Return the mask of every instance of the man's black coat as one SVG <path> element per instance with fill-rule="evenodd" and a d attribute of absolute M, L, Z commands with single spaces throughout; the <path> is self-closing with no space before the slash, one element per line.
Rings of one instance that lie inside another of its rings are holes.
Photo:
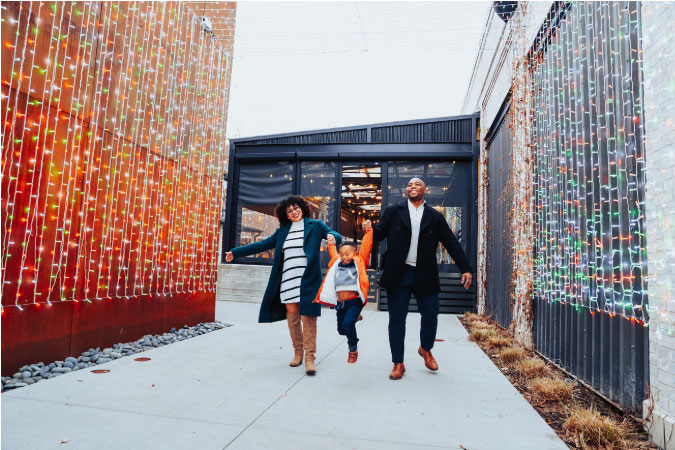
<path fill-rule="evenodd" d="M 436 255 L 439 242 L 444 246 L 462 273 L 473 271 L 459 242 L 450 229 L 443 215 L 425 203 L 420 226 L 416 266 L 415 283 L 415 292 L 426 294 L 440 291 L 440 286 Z M 380 221 L 373 226 L 375 240 L 382 240 L 387 238 L 387 249 L 380 281 L 380 286 L 390 289 L 394 289 L 398 287 L 403 274 L 406 258 L 410 248 L 411 234 L 411 221 L 408 206 L 408 200 L 387 207 L 382 214 Z"/>

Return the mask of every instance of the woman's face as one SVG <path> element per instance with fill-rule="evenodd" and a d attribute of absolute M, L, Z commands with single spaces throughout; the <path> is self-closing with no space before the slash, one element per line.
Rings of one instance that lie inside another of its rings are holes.
<path fill-rule="evenodd" d="M 299 206 L 295 205 L 289 205 L 286 210 L 287 215 L 288 219 L 292 222 L 298 222 L 303 219 L 303 215 L 302 210 Z"/>

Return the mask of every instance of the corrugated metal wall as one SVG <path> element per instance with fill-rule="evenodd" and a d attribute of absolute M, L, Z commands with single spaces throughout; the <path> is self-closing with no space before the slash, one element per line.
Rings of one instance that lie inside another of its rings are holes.
<path fill-rule="evenodd" d="M 534 299 L 534 339 L 536 349 L 547 357 L 625 408 L 631 410 L 640 410 L 646 393 L 646 384 L 649 380 L 648 341 L 648 328 L 631 320 L 627 320 L 615 315 L 594 312 L 586 308 L 580 308 L 568 303 L 550 302 L 540 299 Z"/>
<path fill-rule="evenodd" d="M 639 4 L 632 2 L 568 2 L 554 7 L 544 25 L 531 57 L 533 121 L 531 125 L 534 159 L 534 257 L 533 290 L 534 312 L 533 335 L 535 348 L 545 356 L 628 410 L 641 410 L 649 378 L 646 274 L 644 149 L 642 136 L 641 71 L 639 36 L 640 29 Z M 512 180 L 512 133 L 508 117 L 501 122 L 497 120 L 488 140 L 488 221 L 486 306 L 488 315 L 506 327 L 513 321 L 511 305 L 513 267 L 510 206 L 515 187 Z"/>
<path fill-rule="evenodd" d="M 510 120 L 507 114 L 493 134 L 487 148 L 488 172 L 487 202 L 488 206 L 488 224 L 486 258 L 486 271 L 487 275 L 486 292 L 486 314 L 505 327 L 509 329 L 512 319 L 511 296 L 513 292 L 512 279 L 513 274 L 511 229 L 508 218 L 512 199 L 512 185 L 510 181 L 511 171 L 511 132 L 509 128 Z"/>
<path fill-rule="evenodd" d="M 453 143 L 462 142 L 470 142 L 472 133 L 472 119 L 462 119 L 464 120 L 431 122 L 425 123 L 394 126 L 378 127 L 372 127 L 372 142 L 390 143 L 395 142 L 401 143 L 422 142 L 449 142 Z"/>
<path fill-rule="evenodd" d="M 238 142 L 238 145 L 245 144 L 301 144 L 324 144 L 347 143 L 362 143 L 367 142 L 367 128 L 347 130 L 324 132 L 309 134 L 284 136 L 265 138 L 247 140 Z"/>
<path fill-rule="evenodd" d="M 646 273 L 644 147 L 642 135 L 642 113 L 639 4 L 632 2 L 569 2 L 561 12 L 563 20 L 557 21 L 544 40 L 545 45 L 532 58 L 534 120 L 532 125 L 535 169 L 534 186 L 535 264 L 533 280 L 533 296 L 535 303 L 534 334 L 536 349 L 627 409 L 641 409 L 649 376 Z"/>

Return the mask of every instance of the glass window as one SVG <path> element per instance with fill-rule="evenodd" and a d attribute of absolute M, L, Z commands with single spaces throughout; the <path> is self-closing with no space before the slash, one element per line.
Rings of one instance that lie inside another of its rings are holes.
<path fill-rule="evenodd" d="M 305 198 L 309 205 L 311 218 L 322 221 L 331 228 L 334 228 L 335 216 L 336 194 L 336 173 L 337 167 L 335 162 L 325 161 L 317 162 L 301 162 L 300 189 L 300 194 Z M 321 245 L 320 261 L 322 268 L 327 268 L 330 258 L 326 250 L 325 245 Z"/>
<path fill-rule="evenodd" d="M 300 194 L 308 201 L 310 208 L 312 219 L 320 220 L 332 228 L 335 216 L 336 178 L 336 162 L 301 162 Z"/>
<path fill-rule="evenodd" d="M 406 188 L 411 178 L 417 177 L 424 181 L 427 189 L 425 196 L 426 203 L 443 214 L 451 229 L 466 251 L 468 247 L 469 213 L 469 202 L 471 198 L 471 162 L 466 162 L 450 161 L 446 162 L 392 162 L 388 164 L 388 192 L 387 201 L 388 205 L 397 203 L 407 198 Z M 443 246 L 439 245 L 437 252 L 437 260 L 439 264 L 453 264 L 452 260 Z"/>
<path fill-rule="evenodd" d="M 293 190 L 293 162 L 280 162 L 256 163 L 240 164 L 238 191 L 237 228 L 235 240 L 235 246 L 241 246 L 260 241 L 272 235 L 279 225 L 274 210 L 278 202 L 292 194 Z M 246 259 L 261 259 L 272 261 L 275 252 L 271 250 Z"/>

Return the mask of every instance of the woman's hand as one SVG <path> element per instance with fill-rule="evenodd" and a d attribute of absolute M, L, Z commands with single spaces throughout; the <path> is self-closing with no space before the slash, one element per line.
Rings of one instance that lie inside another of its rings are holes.
<path fill-rule="evenodd" d="M 234 257 L 231 251 L 227 251 L 229 252 L 226 252 L 226 256 L 225 261 L 229 263 L 230 262 L 234 259 Z"/>
<path fill-rule="evenodd" d="M 328 234 L 326 239 L 328 245 L 336 245 L 336 241 L 335 237 L 331 234 Z"/>

